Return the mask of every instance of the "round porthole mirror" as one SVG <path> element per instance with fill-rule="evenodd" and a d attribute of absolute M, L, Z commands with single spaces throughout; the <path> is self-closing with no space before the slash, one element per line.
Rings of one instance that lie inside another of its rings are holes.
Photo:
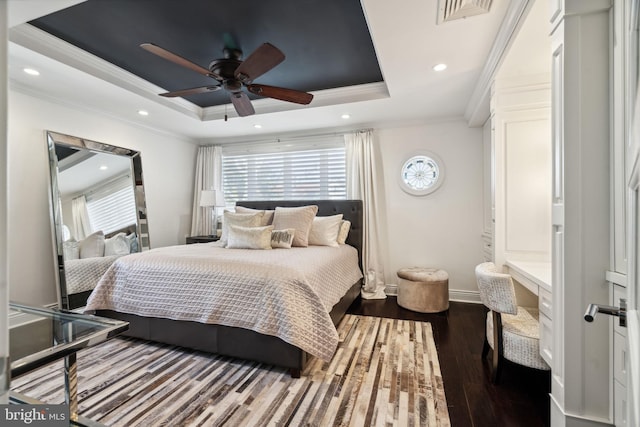
<path fill-rule="evenodd" d="M 411 157 L 403 162 L 400 173 L 400 183 L 403 190 L 409 194 L 421 196 L 429 194 L 437 189 L 442 183 L 444 176 L 444 170 L 442 162 L 433 154 L 419 154 Z"/>

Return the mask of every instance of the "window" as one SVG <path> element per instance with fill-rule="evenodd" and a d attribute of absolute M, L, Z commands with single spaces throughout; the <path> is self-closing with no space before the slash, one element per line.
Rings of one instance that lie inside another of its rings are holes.
<path fill-rule="evenodd" d="M 94 189 L 85 195 L 87 202 L 87 209 L 93 232 L 100 230 L 107 234 L 133 224 L 137 224 L 135 198 L 133 184 L 130 176 L 126 175 Z"/>
<path fill-rule="evenodd" d="M 222 169 L 223 175 L 223 187 L 227 201 L 250 200 L 277 200 L 346 199 L 345 146 L 341 135 L 321 138 L 309 138 L 291 143 L 270 143 L 223 147 Z"/>

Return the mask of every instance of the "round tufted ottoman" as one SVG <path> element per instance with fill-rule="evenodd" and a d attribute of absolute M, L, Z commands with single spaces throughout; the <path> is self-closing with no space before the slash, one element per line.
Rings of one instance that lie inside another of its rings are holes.
<path fill-rule="evenodd" d="M 444 311 L 449 308 L 448 280 L 448 273 L 444 270 L 432 268 L 411 267 L 398 270 L 397 275 L 399 279 L 398 288 L 397 302 L 400 306 L 410 310 L 425 313 L 434 313 Z"/>

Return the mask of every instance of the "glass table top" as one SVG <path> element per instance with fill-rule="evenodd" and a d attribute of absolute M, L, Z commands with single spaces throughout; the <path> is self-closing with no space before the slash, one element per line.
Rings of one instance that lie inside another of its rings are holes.
<path fill-rule="evenodd" d="M 128 322 L 90 315 L 76 313 L 65 310 L 26 306 L 10 302 L 9 319 L 10 353 L 12 378 L 18 376 L 58 359 L 71 354 L 83 348 L 98 344 L 128 329 Z"/>

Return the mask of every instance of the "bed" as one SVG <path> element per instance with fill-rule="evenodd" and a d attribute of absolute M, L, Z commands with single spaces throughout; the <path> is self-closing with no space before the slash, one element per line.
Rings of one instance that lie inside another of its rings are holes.
<path fill-rule="evenodd" d="M 361 266 L 362 232 L 362 202 L 354 200 L 324 200 L 320 201 L 273 201 L 239 202 L 239 206 L 261 210 L 314 204 L 318 207 L 317 216 L 328 216 L 343 213 L 343 219 L 352 222 L 346 244 L 338 248 L 316 247 L 252 251 L 261 262 L 237 259 L 237 255 L 251 250 L 222 249 L 218 243 L 211 243 L 164 248 L 120 258 L 107 272 L 89 298 L 86 311 L 131 322 L 126 335 L 239 358 L 247 359 L 288 368 L 294 377 L 298 377 L 312 355 L 325 360 L 330 359 L 337 344 L 336 327 L 353 301 L 359 296 L 362 281 Z M 243 283 L 204 291 L 199 299 L 193 287 L 205 282 L 226 282 L 229 275 L 239 276 L 243 270 L 249 271 L 259 269 L 255 277 L 247 276 Z M 231 302 L 241 302 L 244 315 L 239 316 L 225 309 Z M 201 267 L 214 258 L 217 270 L 207 277 Z M 350 261 L 331 261 L 327 266 L 318 261 L 331 253 Z M 194 309 L 182 310 L 179 301 L 186 300 L 195 304 Z M 134 287 L 137 275 L 142 277 L 141 282 L 148 282 L 149 288 Z M 310 272 L 300 270 L 297 266 L 316 264 Z M 283 257 L 293 259 L 296 269 L 284 264 Z M 127 270 L 126 266 L 138 266 L 144 263 L 145 270 Z M 125 295 L 117 304 L 111 299 Z M 187 269 L 179 270 L 184 263 L 189 264 Z M 260 291 L 248 291 L 252 285 Z M 118 269 L 125 271 L 121 276 L 117 276 Z"/>

